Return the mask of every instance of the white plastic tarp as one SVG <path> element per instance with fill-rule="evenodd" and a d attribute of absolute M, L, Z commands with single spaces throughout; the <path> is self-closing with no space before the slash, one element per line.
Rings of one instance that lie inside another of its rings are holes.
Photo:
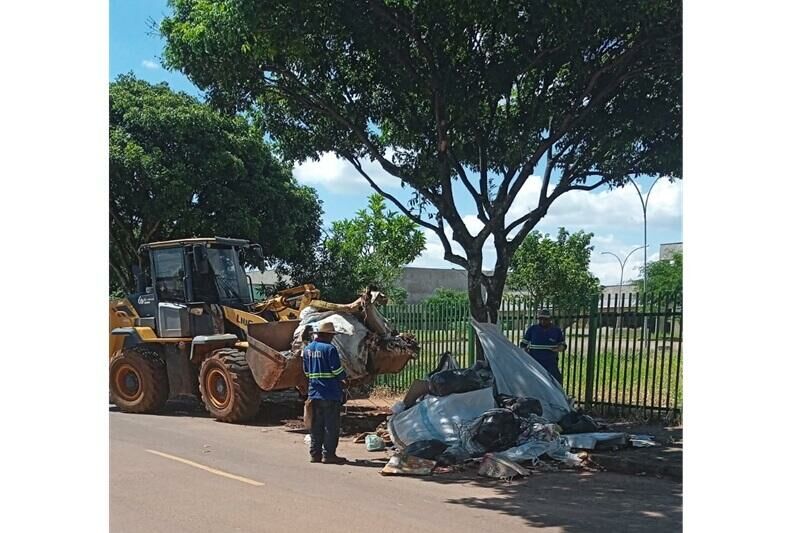
<path fill-rule="evenodd" d="M 316 328 L 323 323 L 328 322 L 332 324 L 339 335 L 334 336 L 333 343 L 339 353 L 341 362 L 349 379 L 356 379 L 367 375 L 367 363 L 368 355 L 366 347 L 366 339 L 369 332 L 368 328 L 353 315 L 331 311 L 320 312 L 312 307 L 306 307 L 300 314 L 301 321 L 294 334 L 295 339 L 301 335 L 306 326 L 312 325 Z"/>
<path fill-rule="evenodd" d="M 498 393 L 516 397 L 529 397 L 537 399 L 542 403 L 543 417 L 550 422 L 557 422 L 570 411 L 569 402 L 560 384 L 534 359 L 521 348 L 513 344 L 494 324 L 477 322 L 473 318 L 472 325 L 476 331 L 493 374 L 496 388 Z"/>
<path fill-rule="evenodd" d="M 393 442 L 396 446 L 403 448 L 415 442 L 425 440 L 438 440 L 447 444 L 459 443 L 459 430 L 461 426 L 475 419 L 488 410 L 496 407 L 492 387 L 473 391 L 445 396 L 427 396 L 411 408 L 392 416 L 388 420 L 387 427 Z"/>

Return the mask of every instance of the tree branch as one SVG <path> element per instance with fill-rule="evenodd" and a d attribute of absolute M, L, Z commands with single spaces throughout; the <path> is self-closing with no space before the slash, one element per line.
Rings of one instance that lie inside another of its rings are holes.
<path fill-rule="evenodd" d="M 437 232 L 437 226 L 425 221 L 419 216 L 413 213 L 401 202 L 395 197 L 381 188 L 368 174 L 364 172 L 362 167 L 359 161 L 353 157 L 343 154 L 338 154 L 352 164 L 356 169 L 368 182 L 372 188 L 382 196 L 388 199 L 396 206 L 409 218 L 419 225 Z"/>
<path fill-rule="evenodd" d="M 487 222 L 486 207 L 481 196 L 469 180 L 463 167 L 452 150 L 448 150 L 448 154 L 461 180 L 473 198 L 476 208 L 478 218 L 485 223 Z"/>
<path fill-rule="evenodd" d="M 612 180 L 610 176 L 607 176 L 602 179 L 596 183 L 592 185 L 572 185 L 568 187 L 568 190 L 576 190 L 589 191 L 594 190 L 603 185 L 608 183 Z M 606 176 L 605 175 L 598 173 L 596 175 Z M 595 173 L 591 173 L 584 176 L 592 175 Z"/>
<path fill-rule="evenodd" d="M 386 158 L 361 129 L 356 127 L 352 122 L 333 109 L 329 103 L 315 101 L 312 97 L 300 93 L 282 84 L 265 80 L 269 88 L 285 95 L 296 99 L 341 124 L 361 141 L 370 153 L 381 165 L 387 172 L 401 179 L 405 179 L 399 168 Z M 285 68 L 275 65 L 266 65 L 264 70 L 271 69 L 291 78 L 305 92 L 310 95 L 311 91 L 292 73 Z"/>
<path fill-rule="evenodd" d="M 564 117 L 556 131 L 549 131 L 547 140 L 541 144 L 522 168 L 512 186 L 507 178 L 501 186 L 502 204 L 501 210 L 506 211 L 517 195 L 542 155 L 570 129 L 585 119 L 591 110 L 604 102 L 620 84 L 632 77 L 631 73 L 620 72 L 588 100 L 588 104 L 584 106 L 581 101 L 581 109 Z M 583 94 L 583 98 L 588 97 L 590 93 L 596 86 L 601 74 L 616 70 L 623 69 L 635 60 L 638 53 L 649 40 L 643 39 L 624 52 L 609 64 L 605 65 L 592 75 Z"/>
<path fill-rule="evenodd" d="M 460 266 L 466 270 L 469 268 L 469 262 L 462 256 L 453 253 L 452 250 L 451 244 L 447 238 L 444 229 L 443 219 L 438 216 L 437 222 L 438 228 L 435 230 L 445 248 L 444 259 Z"/>

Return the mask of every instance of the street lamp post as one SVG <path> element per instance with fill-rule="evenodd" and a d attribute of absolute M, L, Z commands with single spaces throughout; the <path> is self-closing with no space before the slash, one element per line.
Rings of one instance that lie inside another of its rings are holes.
<path fill-rule="evenodd" d="M 635 248 L 628 253 L 623 261 L 616 253 L 605 251 L 600 254 L 610 255 L 616 258 L 619 263 L 621 268 L 620 281 L 618 290 L 620 301 L 620 305 L 624 305 L 624 299 L 622 293 L 622 288 L 624 275 L 624 271 L 625 265 L 632 254 L 640 249 L 643 249 L 647 247 L 646 245 Z"/>
<path fill-rule="evenodd" d="M 634 186 L 640 199 L 643 210 L 644 230 L 644 246 L 639 248 L 645 248 L 648 246 L 647 241 L 647 207 L 650 195 L 656 183 L 665 176 L 661 175 L 651 185 L 648 190 L 646 196 L 643 196 L 638 184 L 630 177 L 627 178 Z M 647 256 L 645 250 L 644 255 L 643 278 L 643 290 L 642 292 L 646 294 L 647 284 Z"/>

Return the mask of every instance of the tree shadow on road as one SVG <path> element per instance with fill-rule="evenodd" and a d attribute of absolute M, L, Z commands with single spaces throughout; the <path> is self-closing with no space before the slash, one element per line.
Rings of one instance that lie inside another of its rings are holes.
<path fill-rule="evenodd" d="M 680 531 L 682 527 L 682 484 L 667 480 L 601 472 L 597 473 L 581 471 L 536 472 L 524 479 L 508 482 L 479 477 L 474 470 L 419 478 L 424 482 L 470 485 L 491 488 L 495 495 L 488 497 L 469 497 L 445 500 L 447 504 L 485 510 L 489 509 L 509 515 L 523 518 L 530 527 L 558 527 L 567 532 L 590 531 Z"/>

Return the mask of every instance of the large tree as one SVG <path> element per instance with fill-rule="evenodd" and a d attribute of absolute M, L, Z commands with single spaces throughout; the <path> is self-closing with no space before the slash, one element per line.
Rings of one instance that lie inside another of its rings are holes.
<path fill-rule="evenodd" d="M 477 0 L 170 0 L 171 14 L 161 23 L 167 65 L 181 70 L 223 109 L 257 111 L 287 157 L 298 161 L 330 151 L 350 162 L 371 186 L 416 223 L 434 232 L 443 243 L 445 259 L 467 269 L 471 312 L 478 319 L 495 321 L 513 254 L 555 201 L 565 193 L 622 185 L 631 176 L 667 174 L 681 177 L 681 3 L 677 0 L 623 0 L 611 3 L 580 0 L 501 1 Z M 413 192 L 407 203 L 381 187 L 362 162 L 368 157 Z M 509 218 L 509 211 L 536 169 L 541 176 L 530 209 Z M 484 248 L 491 240 L 496 257 L 492 274 L 483 272 Z M 484 224 L 473 235 L 463 220 L 472 213 Z M 468 199 L 468 207 L 456 201 L 459 189 Z"/>
<path fill-rule="evenodd" d="M 312 268 L 295 268 L 290 274 L 294 283 L 315 283 L 323 292 L 323 297 L 333 301 L 345 302 L 356 298 L 366 286 L 372 285 L 383 291 L 395 302 L 402 302 L 405 297 L 404 290 L 396 284 L 403 267 L 418 257 L 425 248 L 424 235 L 409 218 L 387 209 L 384 198 L 374 193 L 368 200 L 368 207 L 358 211 L 353 218 L 333 222 L 331 229 L 319 245 Z"/>
<path fill-rule="evenodd" d="M 571 234 L 561 227 L 555 239 L 551 239 L 549 235 L 534 231 L 525 238 L 513 257 L 508 281 L 511 288 L 523 291 L 539 305 L 546 300 L 562 306 L 584 305 L 601 290 L 599 280 L 589 270 L 591 252 L 593 248 L 591 241 L 593 234 L 581 231 Z"/>
<path fill-rule="evenodd" d="M 646 268 L 647 278 L 647 291 L 651 294 L 661 295 L 665 294 L 670 295 L 682 292 L 682 279 L 683 269 L 682 262 L 683 256 L 682 252 L 676 252 L 670 258 L 648 263 Z M 635 281 L 639 292 L 644 290 L 644 283 L 642 278 Z M 639 269 L 643 277 L 645 273 L 645 266 Z"/>
<path fill-rule="evenodd" d="M 263 131 L 243 117 L 226 115 L 184 93 L 174 92 L 165 84 L 154 85 L 124 74 L 110 84 L 110 267 L 112 288 L 128 292 L 134 287 L 130 267 L 136 261 L 138 245 L 152 241 L 195 236 L 226 236 L 249 239 L 261 243 L 268 260 L 274 262 L 303 263 L 320 234 L 320 204 L 313 189 L 299 186 L 292 177 L 290 168 L 277 160 L 264 140 Z"/>

